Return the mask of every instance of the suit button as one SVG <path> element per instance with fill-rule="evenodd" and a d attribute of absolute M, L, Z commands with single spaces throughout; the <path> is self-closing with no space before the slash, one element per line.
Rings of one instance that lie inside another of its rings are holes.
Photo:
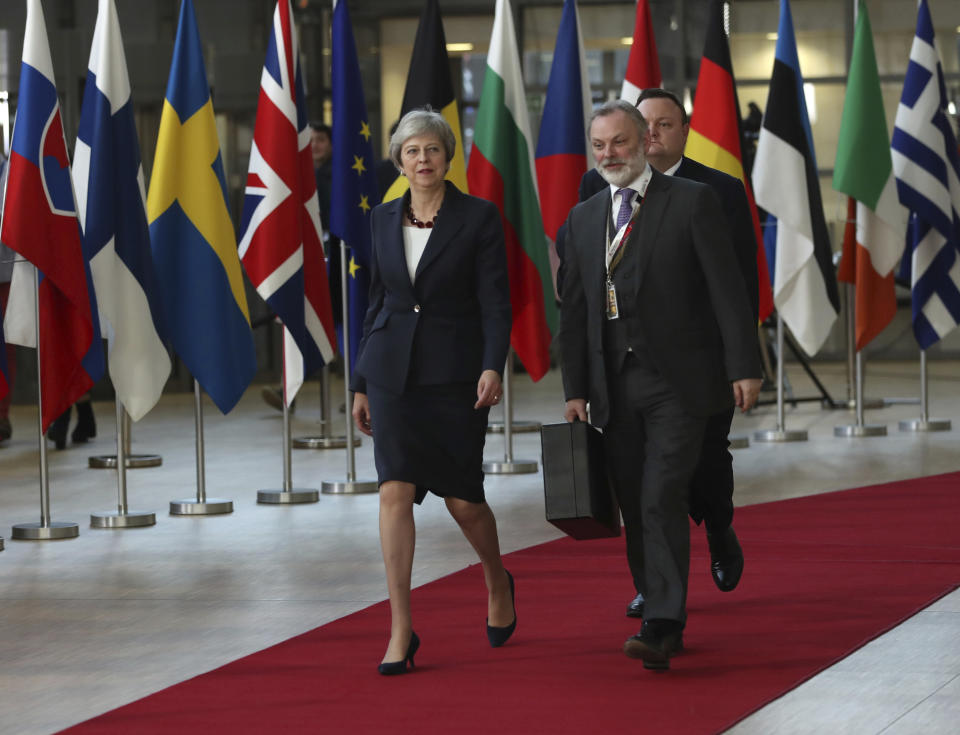
<path fill-rule="evenodd" d="M 413 310 L 414 312 L 419 313 L 421 310 L 421 308 L 419 304 L 415 304 L 417 305 L 414 305 Z"/>

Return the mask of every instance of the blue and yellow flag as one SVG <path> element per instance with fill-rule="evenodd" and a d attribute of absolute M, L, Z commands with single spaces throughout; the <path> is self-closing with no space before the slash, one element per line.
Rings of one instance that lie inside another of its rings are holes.
<path fill-rule="evenodd" d="M 332 80 L 333 136 L 331 210 L 330 231 L 349 246 L 347 297 L 348 301 L 351 362 L 355 361 L 367 305 L 371 251 L 370 210 L 380 202 L 368 119 L 353 32 L 345 0 L 338 0 L 334 10 L 332 26 Z"/>
<path fill-rule="evenodd" d="M 147 210 L 154 263 L 164 296 L 167 324 L 175 351 L 222 412 L 227 413 L 236 405 L 256 371 L 255 352 L 235 234 L 227 205 L 225 180 L 214 115 L 192 1 L 183 0 L 160 126 L 147 203 Z"/>

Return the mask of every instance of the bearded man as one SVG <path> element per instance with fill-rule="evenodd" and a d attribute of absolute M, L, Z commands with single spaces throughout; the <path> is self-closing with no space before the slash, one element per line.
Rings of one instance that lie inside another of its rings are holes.
<path fill-rule="evenodd" d="M 628 562 L 644 607 L 642 629 L 623 645 L 628 656 L 642 659 L 646 668 L 668 669 L 670 656 L 682 648 L 689 566 L 688 487 L 699 457 L 708 417 L 734 405 L 745 411 L 755 403 L 761 384 L 754 320 L 719 199 L 710 186 L 661 174 L 648 165 L 644 152 L 647 122 L 634 106 L 617 99 L 600 106 L 591 117 L 589 135 L 597 166 L 608 187 L 572 209 L 567 221 L 559 339 L 567 421 L 586 420 L 589 401 L 592 424 L 602 427 L 609 474 L 623 514 Z"/>

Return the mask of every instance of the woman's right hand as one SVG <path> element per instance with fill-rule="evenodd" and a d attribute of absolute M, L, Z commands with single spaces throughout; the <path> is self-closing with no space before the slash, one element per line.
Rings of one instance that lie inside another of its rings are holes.
<path fill-rule="evenodd" d="M 354 393 L 353 401 L 352 414 L 356 427 L 363 433 L 372 437 L 369 402 L 366 393 Z"/>

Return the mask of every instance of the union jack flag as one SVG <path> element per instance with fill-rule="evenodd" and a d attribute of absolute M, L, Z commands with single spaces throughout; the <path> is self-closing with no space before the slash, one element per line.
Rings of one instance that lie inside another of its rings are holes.
<path fill-rule="evenodd" d="M 261 83 L 242 217 L 239 252 L 244 268 L 260 296 L 268 303 L 284 325 L 284 394 L 289 405 L 304 379 L 334 356 L 335 332 L 323 251 L 319 205 L 310 146 L 310 131 L 307 121 L 296 33 L 288 0 L 279 0 L 275 9 L 273 28 L 268 45 Z"/>

